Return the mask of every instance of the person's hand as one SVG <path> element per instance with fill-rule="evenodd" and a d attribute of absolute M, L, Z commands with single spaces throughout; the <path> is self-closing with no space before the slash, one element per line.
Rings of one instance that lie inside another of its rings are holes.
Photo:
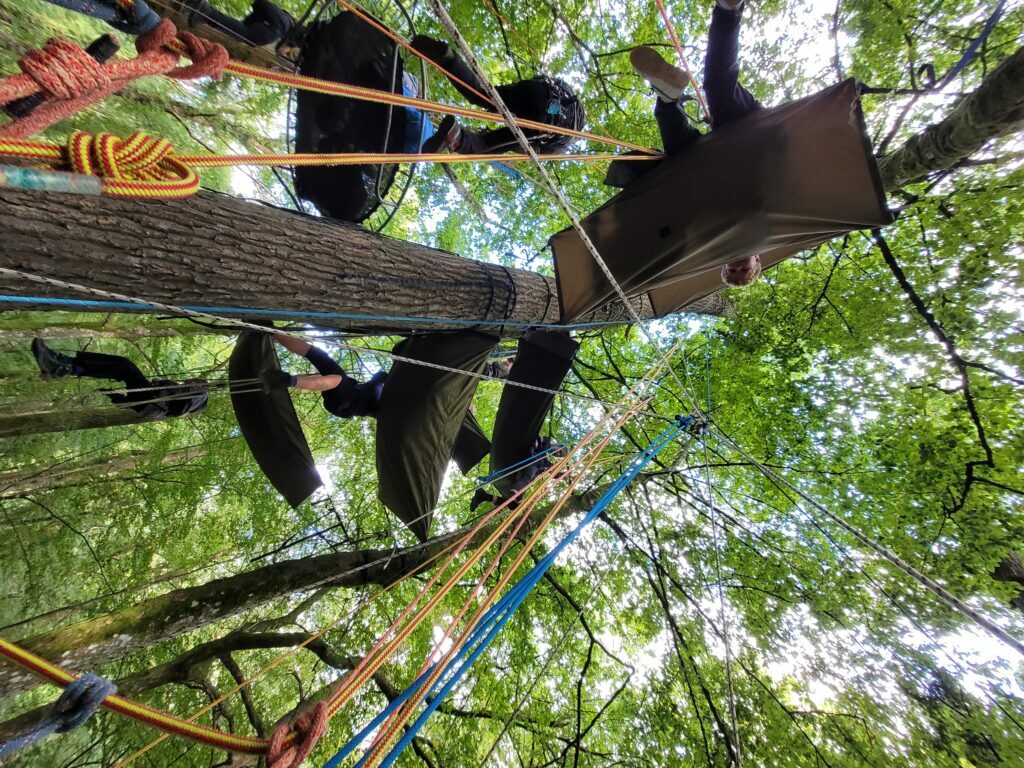
<path fill-rule="evenodd" d="M 264 393 L 268 393 L 274 389 L 284 389 L 295 385 L 296 377 L 286 371 L 268 368 L 262 371 L 259 377 L 262 384 L 262 389 Z"/>

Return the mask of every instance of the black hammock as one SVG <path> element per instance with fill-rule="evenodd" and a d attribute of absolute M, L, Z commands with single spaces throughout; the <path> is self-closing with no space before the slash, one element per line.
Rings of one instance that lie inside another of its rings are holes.
<path fill-rule="evenodd" d="M 429 537 L 433 510 L 437 503 L 445 472 L 454 455 L 463 471 L 468 471 L 487 453 L 486 439 L 468 412 L 479 378 L 398 361 L 392 367 L 382 392 L 377 414 L 376 453 L 379 499 L 422 541 Z M 394 347 L 394 354 L 481 374 L 491 352 L 498 346 L 498 338 L 473 331 L 430 333 L 407 338 Z"/>
<path fill-rule="evenodd" d="M 506 386 L 502 393 L 495 421 L 490 461 L 492 473 L 528 460 L 532 455 L 545 419 L 553 403 L 554 394 L 513 386 Z M 517 353 L 507 380 L 553 390 L 558 389 L 568 373 L 579 345 L 569 337 L 568 333 L 559 331 L 544 331 L 527 334 L 520 340 Z M 494 483 L 502 497 L 506 497 L 516 488 L 520 478 L 525 475 L 531 477 L 537 473 L 535 464 L 518 471 L 495 479 Z"/>
<path fill-rule="evenodd" d="M 258 391 L 258 384 L 254 384 L 262 371 L 269 368 L 280 370 L 280 365 L 271 335 L 267 333 L 245 332 L 240 335 L 230 357 L 228 366 L 232 404 L 242 435 L 264 475 L 294 509 L 314 493 L 322 484 L 311 453 L 287 389 L 274 389 L 266 393 Z"/>
<path fill-rule="evenodd" d="M 678 155 L 668 158 L 583 220 L 583 226 L 627 296 L 647 294 L 658 317 L 669 314 L 722 288 L 719 267 L 733 260 L 759 254 L 764 268 L 849 231 L 885 225 L 892 221 L 865 129 L 856 80 L 849 80 L 817 94 L 773 109 L 760 110 L 710 132 Z M 571 321 L 615 297 L 613 289 L 573 228 L 551 237 L 563 323 Z"/>
<path fill-rule="evenodd" d="M 402 153 L 406 132 L 407 110 L 401 107 L 299 90 L 296 99 L 295 150 L 299 153 Z M 299 70 L 303 75 L 385 91 L 402 93 L 403 65 L 392 40 L 350 12 L 344 12 L 329 20 L 315 22 L 308 29 L 301 40 L 302 52 Z M 375 211 L 394 179 L 397 166 L 388 164 L 295 168 L 295 186 L 298 196 L 312 203 L 326 216 L 352 222 L 361 222 Z"/>

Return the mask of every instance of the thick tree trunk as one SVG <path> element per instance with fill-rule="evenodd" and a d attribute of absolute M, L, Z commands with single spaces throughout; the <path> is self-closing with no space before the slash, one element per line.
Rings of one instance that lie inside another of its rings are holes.
<path fill-rule="evenodd" d="M 1020 130 L 1024 122 L 1024 48 L 1020 48 L 988 75 L 974 92 L 962 98 L 945 118 L 907 141 L 901 148 L 883 157 L 879 164 L 884 185 L 889 191 L 921 178 L 927 173 L 947 168 L 975 153 L 990 140 Z"/>
<path fill-rule="evenodd" d="M 144 418 L 129 408 L 110 407 L 61 409 L 56 407 L 51 410 L 43 412 L 17 413 L 0 413 L 0 438 L 6 438 L 26 435 L 137 424 L 162 420 L 163 416 L 157 415 Z"/>
<path fill-rule="evenodd" d="M 115 458 L 104 458 L 79 464 L 40 467 L 0 473 L 0 500 L 21 496 L 30 493 L 77 485 L 81 485 L 108 480 L 130 472 L 137 472 L 145 468 L 178 464 L 194 460 L 207 454 L 206 448 L 196 447 L 171 451 L 155 460 L 152 451 L 136 451 L 126 456 Z"/>
<path fill-rule="evenodd" d="M 210 624 L 255 608 L 280 597 L 319 587 L 353 587 L 389 584 L 401 575 L 414 570 L 467 532 L 463 529 L 405 549 L 361 550 L 335 553 L 275 563 L 241 574 L 178 590 L 128 606 L 112 613 L 19 641 L 23 647 L 72 671 L 94 670 L 103 665 Z M 0 700 L 34 687 L 39 680 L 25 669 L 4 663 L 0 668 Z M 573 496 L 558 514 L 564 516 L 577 513 L 592 504 L 603 489 Z M 493 529 L 493 524 L 483 527 L 472 544 L 480 543 Z M 539 507 L 532 515 L 533 521 L 539 521 L 548 510 Z"/>
<path fill-rule="evenodd" d="M 385 322 L 337 317 L 343 315 L 435 318 L 492 323 L 557 323 L 559 304 L 554 279 L 539 274 L 471 260 L 431 248 L 378 235 L 362 229 L 207 192 L 181 201 L 136 201 L 6 190 L 0 190 L 0 266 L 154 301 L 189 307 L 203 307 L 225 317 L 261 316 L 342 329 L 466 328 L 466 322 L 411 323 L 405 319 Z M 0 294 L 103 301 L 102 297 L 20 279 L 0 278 Z M 627 317 L 621 305 L 612 305 L 583 320 L 619 321 Z M 133 311 L 109 304 L 66 305 L 67 309 Z M 640 314 L 650 317 L 650 308 L 645 298 L 635 303 Z"/>

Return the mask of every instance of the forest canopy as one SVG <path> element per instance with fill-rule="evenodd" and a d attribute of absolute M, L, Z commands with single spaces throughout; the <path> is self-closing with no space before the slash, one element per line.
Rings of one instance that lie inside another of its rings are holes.
<path fill-rule="evenodd" d="M 518 570 L 511 569 L 534 524 L 559 498 L 552 489 L 503 557 L 477 562 L 450 585 L 433 613 L 337 712 L 306 764 L 322 765 L 450 646 L 444 633 L 477 588 L 520 576 L 552 550 L 646 447 L 680 415 L 701 414 L 709 423 L 675 437 L 559 558 L 398 760 L 400 766 L 829 766 L 1014 767 L 1024 762 L 1024 668 L 1021 655 L 863 542 L 874 542 L 1024 643 L 1024 258 L 1022 8 L 1013 1 L 961 71 L 945 82 L 995 9 L 957 0 L 916 4 L 902 0 L 751 0 L 744 13 L 741 80 L 762 104 L 776 106 L 852 77 L 864 84 L 863 113 L 896 221 L 876 232 L 854 232 L 790 258 L 747 289 L 727 289 L 702 309 L 636 325 L 609 321 L 572 331 L 581 346 L 542 432 L 573 447 L 664 358 L 645 405 L 615 432 Z M 331 418 L 316 393 L 289 390 L 324 487 L 294 510 L 268 485 L 240 434 L 225 384 L 238 329 L 225 320 L 194 322 L 161 309 L 14 301 L 57 294 L 6 275 L 0 288 L 0 635 L 78 673 L 93 672 L 116 682 L 122 695 L 162 711 L 246 738 L 267 738 L 277 725 L 331 694 L 425 586 L 438 554 L 479 517 L 468 504 L 490 467 L 448 471 L 424 546 L 378 500 L 373 421 Z M 201 196 L 173 203 L 109 202 L 0 189 L 0 268 L 53 261 L 77 282 L 171 297 L 205 287 L 260 308 L 275 289 L 305 311 L 276 319 L 337 358 L 345 370 L 364 380 L 393 365 L 386 355 L 402 335 L 394 324 L 312 314 L 361 304 L 372 316 L 485 317 L 501 303 L 484 277 L 501 273 L 533 287 L 516 298 L 557 318 L 548 238 L 570 222 L 530 164 L 422 163 L 381 235 L 279 211 L 297 207 L 286 171 L 246 167 L 203 170 Z M 651 89 L 630 69 L 629 50 L 640 43 L 675 55 L 656 3 L 567 0 L 453 0 L 445 6 L 496 84 L 550 72 L 576 88 L 587 110 L 587 130 L 658 147 Z M 144 78 L 40 134 L 63 142 L 72 130 L 166 136 L 178 152 L 259 153 L 288 151 L 290 96 L 284 88 L 225 75 L 220 81 Z M 43 740 L 8 759 L 15 766 L 247 766 L 259 759 L 171 736 L 136 757 L 160 732 L 104 710 L 81 728 Z M 209 404 L 201 414 L 147 420 L 117 407 L 88 379 L 43 380 L 29 347 L 37 336 L 65 354 L 81 350 L 128 356 L 156 379 L 211 381 Z M 0 0 L 0 74 L 16 74 L 20 57 L 56 34 L 86 44 L 110 28 L 41 0 Z M 0 744 L 41 719 L 59 690 L 0 660 Z M 563 161 L 545 164 L 578 213 L 589 212 L 610 198 L 605 163 Z M 666 3 L 688 59 L 699 75 L 712 2 Z M 405 34 L 447 35 L 428 4 L 377 0 L 367 7 Z M 948 146 L 971 136 L 966 155 L 917 169 L 901 152 L 953 117 Z M 472 412 L 490 435 L 504 384 L 487 379 L 477 389 Z M 407 276 L 377 283 L 361 277 L 376 261 L 399 263 Z M 450 85 L 431 75 L 428 98 L 461 104 Z M 347 273 L 353 294 L 325 295 L 320 284 Z M 309 374 L 307 361 L 282 351 L 284 370 Z M 322 4 L 278 0 L 297 19 Z M 467 258 L 475 273 L 459 283 L 451 253 Z M 499 355 L 515 352 L 515 324 L 503 329 Z M 277 228 L 280 240 L 262 252 L 250 240 Z M 245 0 L 213 0 L 219 10 L 243 16 Z M 981 108 L 1004 116 L 998 124 L 977 119 Z"/>

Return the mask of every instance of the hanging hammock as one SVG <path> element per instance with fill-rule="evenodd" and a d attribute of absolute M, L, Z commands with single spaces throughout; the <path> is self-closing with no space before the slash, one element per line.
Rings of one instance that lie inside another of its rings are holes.
<path fill-rule="evenodd" d="M 301 90 L 296 95 L 295 149 L 299 153 L 401 153 L 404 149 L 409 111 L 383 104 Z M 326 80 L 403 94 L 403 64 L 392 40 L 351 13 L 342 13 L 331 19 L 314 23 L 303 37 L 300 73 Z M 363 221 L 376 210 L 395 177 L 396 165 L 360 165 L 355 166 L 299 167 L 295 169 L 296 194 L 314 204 L 325 216 L 353 222 Z"/>
<path fill-rule="evenodd" d="M 668 315 L 723 287 L 718 270 L 730 261 L 759 254 L 763 268 L 850 231 L 886 225 L 892 221 L 864 125 L 857 82 L 851 79 L 812 96 L 772 109 L 760 110 L 703 136 L 684 152 L 667 159 L 581 222 L 603 257 L 617 281 L 630 296 L 647 294 L 658 317 Z M 616 293 L 590 255 L 577 232 L 570 228 L 551 237 L 563 323 L 573 320 L 614 298 Z"/>
<path fill-rule="evenodd" d="M 496 470 L 521 464 L 535 452 L 534 446 L 554 398 L 554 394 L 516 387 L 505 387 L 502 393 L 495 421 L 491 454 L 491 469 Z M 568 333 L 557 331 L 544 331 L 527 334 L 520 340 L 517 354 L 508 376 L 508 380 L 553 390 L 557 390 L 569 371 L 579 344 L 571 339 Z M 505 498 L 513 491 L 520 477 L 520 471 L 495 478 L 494 484 Z M 526 468 L 535 472 L 540 466 L 536 464 Z"/>
<path fill-rule="evenodd" d="M 258 379 L 260 373 L 268 368 L 280 370 L 280 364 L 270 334 L 247 332 L 239 336 L 228 363 L 232 405 L 243 437 L 265 476 L 294 509 L 318 490 L 322 483 L 287 389 L 273 389 L 266 393 L 254 391 L 252 385 L 238 386 L 233 382 L 250 382 Z"/>
<path fill-rule="evenodd" d="M 382 392 L 377 414 L 376 453 L 379 499 L 421 540 L 428 539 L 433 510 L 439 497 L 441 485 L 479 379 L 397 360 L 392 368 Z M 499 338 L 472 331 L 418 335 L 401 341 L 392 351 L 397 355 L 477 373 L 481 373 L 490 353 L 498 346 Z"/>

